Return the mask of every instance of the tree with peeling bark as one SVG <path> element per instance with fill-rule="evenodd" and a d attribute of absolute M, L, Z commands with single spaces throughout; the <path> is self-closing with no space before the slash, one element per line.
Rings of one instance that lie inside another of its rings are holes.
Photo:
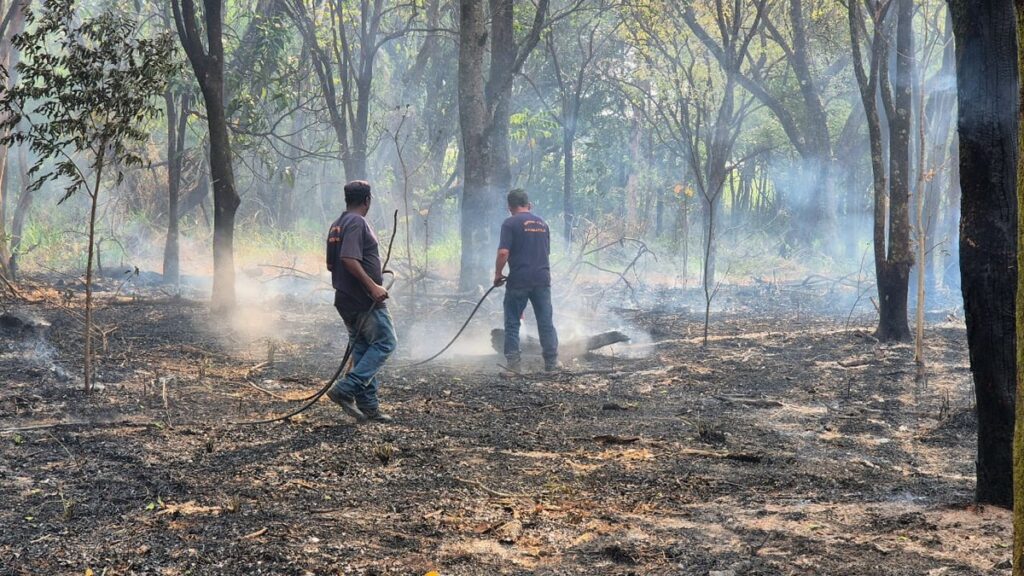
<path fill-rule="evenodd" d="M 1012 448 L 1016 378 L 1015 300 L 1017 294 L 1017 209 L 1018 113 L 1019 109 L 1016 20 L 1013 0 L 974 1 L 969 0 L 948 0 L 956 44 L 960 160 L 961 204 L 960 247 L 961 280 L 969 351 L 977 406 L 978 427 L 976 499 L 980 502 L 1009 507 L 1013 504 L 1013 477 Z"/>
<path fill-rule="evenodd" d="M 213 247 L 214 273 L 211 306 L 214 311 L 223 312 L 235 307 L 234 230 L 235 217 L 240 201 L 235 185 L 228 121 L 225 106 L 225 54 L 223 40 L 224 24 L 222 15 L 223 7 L 221 0 L 203 0 L 202 11 L 204 26 L 200 26 L 196 3 L 192 0 L 171 0 L 177 33 L 200 86 L 205 104 L 209 136 L 209 164 L 214 194 L 214 216 Z"/>
<path fill-rule="evenodd" d="M 73 0 L 52 0 L 46 4 L 39 18 L 29 17 L 30 31 L 13 38 L 13 44 L 23 55 L 18 65 L 19 81 L 0 97 L 1 126 L 8 132 L 0 141 L 5 145 L 26 143 L 38 158 L 28 173 L 36 190 L 52 180 L 65 186 L 61 202 L 82 190 L 89 196 L 88 245 L 85 271 L 84 386 L 90 392 L 93 380 L 93 307 L 92 280 L 96 241 L 97 212 L 105 176 L 112 174 L 119 185 L 126 167 L 142 166 L 142 158 L 130 147 L 148 138 L 143 125 L 161 112 L 153 100 L 164 91 L 167 77 L 173 73 L 171 37 L 167 34 L 150 39 L 140 38 L 135 22 L 109 11 L 79 22 Z"/>

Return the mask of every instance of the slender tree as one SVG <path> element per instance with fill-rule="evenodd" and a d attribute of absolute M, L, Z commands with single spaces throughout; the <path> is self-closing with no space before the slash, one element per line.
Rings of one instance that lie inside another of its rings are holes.
<path fill-rule="evenodd" d="M 132 146 L 146 140 L 145 123 L 160 113 L 152 101 L 164 91 L 167 77 L 173 73 L 171 37 L 167 36 L 141 40 L 134 21 L 108 11 L 79 22 L 75 0 L 52 0 L 46 3 L 37 22 L 12 41 L 25 57 L 18 65 L 20 80 L 0 97 L 0 110 L 7 135 L 0 139 L 4 144 L 27 143 L 38 158 L 28 173 L 36 190 L 48 181 L 59 180 L 64 186 L 62 202 L 83 189 L 89 198 L 88 239 L 85 279 L 84 385 L 88 393 L 93 383 L 93 306 L 92 279 L 98 206 L 105 175 L 114 174 L 117 185 L 121 183 L 125 166 L 141 166 L 142 159 Z"/>
<path fill-rule="evenodd" d="M 15 0 L 8 2 L 0 1 L 0 59 L 0 67 L 11 72 L 5 81 L 4 89 L 17 82 L 16 68 L 20 55 L 13 45 L 12 38 L 23 31 L 25 23 L 25 10 L 27 6 L 27 0 Z M 10 149 L 5 145 L 0 145 L 0 275 L 13 276 L 14 270 L 12 243 L 6 228 L 7 214 L 10 194 L 9 183 Z"/>
<path fill-rule="evenodd" d="M 866 25 L 861 2 L 847 3 L 855 74 L 867 120 L 873 178 L 874 208 L 873 243 L 879 301 L 879 324 L 875 335 L 883 340 L 905 340 L 910 338 L 907 303 L 909 286 L 909 274 L 913 261 L 910 237 L 909 200 L 910 118 L 912 106 L 912 4 L 908 6 L 906 0 L 872 0 L 865 3 L 869 12 Z M 897 53 L 896 86 L 889 81 L 890 38 L 888 32 L 892 19 L 896 19 Z M 888 127 L 889 154 L 887 163 L 884 129 Z M 868 58 L 866 63 L 862 47 L 868 47 Z"/>
<path fill-rule="evenodd" d="M 163 281 L 169 284 L 178 285 L 180 278 L 179 237 L 180 212 L 179 210 L 186 131 L 191 102 L 191 94 L 185 89 L 174 90 L 168 87 L 164 95 L 167 132 L 167 147 L 168 227 L 165 245 L 163 264 Z"/>
<path fill-rule="evenodd" d="M 591 93 L 598 78 L 595 65 L 610 41 L 615 38 L 621 20 L 609 18 L 615 3 L 609 0 L 599 0 L 596 4 L 574 14 L 548 29 L 544 34 L 543 43 L 554 81 L 554 89 L 557 99 L 554 105 L 550 105 L 544 91 L 533 80 L 528 77 L 545 109 L 561 130 L 563 183 L 562 200 L 564 224 L 563 234 L 566 241 L 571 243 L 575 214 L 575 150 L 576 142 L 582 131 L 581 110 L 585 100 Z"/>
<path fill-rule="evenodd" d="M 212 299 L 212 308 L 218 312 L 233 308 L 235 304 L 234 233 L 234 221 L 240 198 L 236 191 L 228 123 L 225 106 L 225 87 L 222 0 L 203 0 L 202 14 L 204 26 L 200 24 L 194 0 L 171 0 L 178 36 L 197 79 L 204 98 L 209 134 L 209 164 L 214 194 L 214 226 L 213 241 L 214 273 Z"/>

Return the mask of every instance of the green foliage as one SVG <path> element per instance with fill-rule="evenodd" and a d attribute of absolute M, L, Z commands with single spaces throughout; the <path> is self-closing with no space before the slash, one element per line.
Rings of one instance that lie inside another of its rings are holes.
<path fill-rule="evenodd" d="M 74 0 L 54 0 L 46 3 L 40 17 L 27 13 L 28 31 L 13 38 L 13 44 L 21 53 L 22 61 L 16 66 L 21 80 L 0 98 L 1 126 L 9 132 L 0 141 L 6 145 L 27 143 L 38 159 L 28 171 L 31 189 L 40 189 L 47 181 L 60 180 L 64 182 L 63 201 L 83 187 L 92 198 L 99 192 L 89 183 L 76 155 L 82 155 L 92 171 L 101 172 L 104 166 L 114 166 L 119 184 L 123 176 L 122 167 L 142 165 L 142 158 L 132 147 L 146 140 L 145 123 L 160 114 L 153 98 L 162 93 L 173 70 L 171 37 L 165 33 L 151 39 L 138 38 L 135 22 L 110 10 L 79 22 Z"/>

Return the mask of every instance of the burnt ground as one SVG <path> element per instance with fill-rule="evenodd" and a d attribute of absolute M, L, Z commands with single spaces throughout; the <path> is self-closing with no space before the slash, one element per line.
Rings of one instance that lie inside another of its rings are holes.
<path fill-rule="evenodd" d="M 636 359 L 637 345 L 582 359 L 555 375 L 500 376 L 495 357 L 443 361 L 410 371 L 397 365 L 387 374 L 382 396 L 397 424 L 354 426 L 328 401 L 287 423 L 256 427 L 231 426 L 230 421 L 282 411 L 329 375 L 344 342 L 331 307 L 284 300 L 276 313 L 267 306 L 248 307 L 233 322 L 211 319 L 203 303 L 151 294 L 139 299 L 108 296 L 98 315 L 100 326 L 116 327 L 100 362 L 101 389 L 87 395 L 78 389 L 80 324 L 62 308 L 60 292 L 45 288 L 4 306 L 41 325 L 0 328 L 0 574 L 426 574 L 470 574 L 953 575 L 1009 573 L 1011 526 L 1007 511 L 971 506 L 975 425 L 964 330 L 956 320 L 931 324 L 927 332 L 927 372 L 916 373 L 911 346 L 878 344 L 861 328 L 788 305 L 756 306 L 752 294 L 724 297 L 707 350 L 699 345 L 701 314 L 678 306 L 650 306 L 620 311 L 633 328 L 646 327 L 654 342 Z M 426 346 L 448 338 L 447 328 Z"/>

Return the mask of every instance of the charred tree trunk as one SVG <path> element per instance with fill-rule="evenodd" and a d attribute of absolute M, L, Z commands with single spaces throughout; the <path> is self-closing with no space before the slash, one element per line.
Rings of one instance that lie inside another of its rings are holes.
<path fill-rule="evenodd" d="M 907 308 L 910 269 L 913 261 L 910 242 L 909 201 L 910 124 L 913 64 L 912 27 L 913 4 L 911 0 L 898 0 L 897 9 L 897 83 L 895 96 L 889 81 L 889 4 L 868 3 L 871 36 L 862 39 L 861 31 L 865 25 L 861 4 L 857 2 L 847 3 L 854 69 L 867 119 L 873 183 L 873 245 L 879 304 L 879 325 L 875 336 L 883 340 L 906 340 L 910 338 Z M 889 148 L 887 175 L 883 119 L 888 120 Z M 866 65 L 862 50 L 862 43 L 870 49 L 870 57 Z"/>
<path fill-rule="evenodd" d="M 215 78 L 210 87 L 203 91 L 207 105 L 208 125 L 210 133 L 210 167 L 213 184 L 214 214 L 213 234 L 214 262 L 214 274 L 212 298 L 213 308 L 222 310 L 233 308 L 235 304 L 235 274 L 233 256 L 233 238 L 235 214 L 240 203 L 240 198 L 235 190 L 229 134 L 222 98 L 223 77 Z"/>
<path fill-rule="evenodd" d="M 1015 418 L 1014 435 L 1012 447 L 1013 487 L 1013 530 L 1014 538 L 1012 558 L 1012 572 L 1014 576 L 1024 576 L 1024 374 L 1019 372 L 1016 376 Z M 1016 244 L 1017 278 L 1015 301 L 1015 326 L 1017 334 L 1024 334 L 1024 260 L 1024 221 L 1024 210 L 1019 209 L 1024 198 L 1024 167 L 1019 160 L 1024 157 L 1024 136 L 1020 135 L 1024 127 L 1024 86 L 1019 86 L 1018 119 L 1017 131 L 1018 135 L 1018 158 L 1016 178 L 1017 216 Z M 1024 26 L 1024 0 L 1015 0 L 1016 16 L 1018 78 L 1024 77 Z M 1019 370 L 1024 364 L 1024 338 L 1018 338 L 1015 344 L 1015 359 Z"/>
<path fill-rule="evenodd" d="M 178 142 L 177 132 L 178 112 L 173 92 L 169 88 L 165 94 L 165 106 L 167 125 L 167 167 L 168 189 L 168 224 L 163 261 L 163 282 L 177 285 L 180 279 L 179 260 L 179 219 L 178 215 L 180 184 L 180 178 L 177 170 L 179 154 L 177 146 Z M 182 117 L 186 115 L 185 111 L 181 110 Z"/>
<path fill-rule="evenodd" d="M 914 67 L 913 38 L 913 0 L 897 0 L 896 84 L 894 88 L 893 114 L 889 116 L 890 137 L 888 219 L 888 238 L 884 258 L 876 264 L 879 305 L 879 323 L 875 336 L 883 341 L 898 341 L 909 340 L 911 336 L 908 320 L 908 299 L 910 271 L 913 265 L 910 228 L 910 146 Z M 875 238 L 885 234 L 886 221 L 875 221 Z"/>
<path fill-rule="evenodd" d="M 193 0 L 173 0 L 172 5 L 178 34 L 201 88 L 206 108 L 210 142 L 210 174 L 213 181 L 214 205 L 214 226 L 213 236 L 214 270 L 212 308 L 221 312 L 235 306 L 235 274 L 233 256 L 234 219 L 240 200 L 235 188 L 227 118 L 225 110 L 224 61 L 222 3 L 218 0 L 203 0 L 206 42 L 204 46 Z"/>
<path fill-rule="evenodd" d="M 956 40 L 961 184 L 960 267 L 971 368 L 974 377 L 978 416 L 977 501 L 1009 507 L 1013 502 L 1012 438 L 1014 434 L 1015 363 L 1015 302 L 1017 279 L 1017 213 L 1016 176 L 1018 153 L 1018 83 L 1016 22 L 1012 0 L 975 1 L 949 0 Z"/>

